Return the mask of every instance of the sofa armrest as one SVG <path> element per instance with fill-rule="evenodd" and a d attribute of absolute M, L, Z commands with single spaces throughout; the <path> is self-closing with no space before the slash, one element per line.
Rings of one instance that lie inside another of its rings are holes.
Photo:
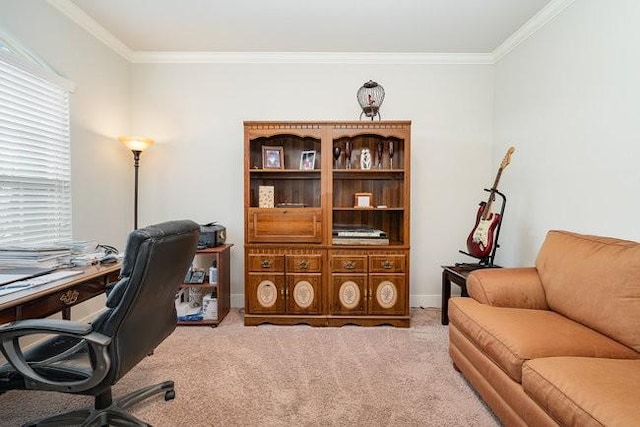
<path fill-rule="evenodd" d="M 533 309 L 549 309 L 543 287 L 537 271 L 533 266 L 524 268 L 500 268 L 475 270 L 469 274 L 466 284 L 469 295 L 480 303 L 494 306 Z"/>

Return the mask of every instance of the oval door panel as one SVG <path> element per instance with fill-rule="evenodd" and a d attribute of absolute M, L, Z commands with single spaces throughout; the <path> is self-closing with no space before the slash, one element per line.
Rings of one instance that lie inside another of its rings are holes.
<path fill-rule="evenodd" d="M 312 305 L 315 296 L 314 293 L 314 289 L 310 282 L 303 280 L 296 283 L 293 291 L 293 295 L 295 302 L 299 307 L 303 308 L 307 308 Z"/>
<path fill-rule="evenodd" d="M 269 308 L 275 304 L 277 300 L 277 289 L 275 285 L 272 281 L 268 280 L 262 280 L 257 287 L 256 295 L 258 302 L 262 307 Z"/>
<path fill-rule="evenodd" d="M 380 282 L 376 291 L 376 299 L 379 305 L 383 308 L 388 309 L 392 307 L 397 303 L 398 297 L 398 292 L 396 286 L 391 282 L 387 280 Z"/>
<path fill-rule="evenodd" d="M 344 307 L 348 309 L 352 309 L 358 306 L 361 297 L 360 290 L 358 286 L 355 282 L 351 281 L 346 281 L 340 286 L 339 293 L 339 298 L 340 302 Z"/>

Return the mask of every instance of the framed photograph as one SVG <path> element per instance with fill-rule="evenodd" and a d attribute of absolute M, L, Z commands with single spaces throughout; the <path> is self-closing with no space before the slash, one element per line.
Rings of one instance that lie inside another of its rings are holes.
<path fill-rule="evenodd" d="M 355 193 L 355 198 L 354 207 L 357 208 L 373 208 L 373 206 L 372 193 Z"/>
<path fill-rule="evenodd" d="M 315 169 L 315 164 L 316 150 L 310 150 L 308 151 L 302 151 L 300 159 L 300 167 L 299 165 L 300 170 L 311 170 Z"/>
<path fill-rule="evenodd" d="M 284 150 L 282 146 L 262 146 L 262 155 L 263 169 L 284 169 Z"/>

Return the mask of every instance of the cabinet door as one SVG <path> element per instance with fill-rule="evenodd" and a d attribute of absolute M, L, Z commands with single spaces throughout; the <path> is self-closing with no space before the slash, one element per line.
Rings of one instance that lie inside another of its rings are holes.
<path fill-rule="evenodd" d="M 269 243 L 278 242 L 321 243 L 322 239 L 322 211 L 318 208 L 297 208 L 283 209 L 277 208 L 265 209 L 251 208 L 248 212 L 248 221 L 247 226 L 248 236 L 247 240 L 250 242 L 258 242 Z"/>
<path fill-rule="evenodd" d="M 332 314 L 344 314 L 348 315 L 355 314 L 366 314 L 366 303 L 365 292 L 367 288 L 367 278 L 366 274 L 354 274 L 350 275 L 332 274 L 331 299 L 331 308 Z"/>
<path fill-rule="evenodd" d="M 285 297 L 284 274 L 249 274 L 249 283 L 247 289 L 249 293 L 248 301 L 249 305 L 248 310 L 248 314 L 280 314 L 284 313 L 285 305 Z"/>
<path fill-rule="evenodd" d="M 292 274 L 287 276 L 286 280 L 287 284 L 285 295 L 286 295 L 287 314 L 321 314 L 321 274 Z"/>
<path fill-rule="evenodd" d="M 389 275 L 370 275 L 369 278 L 370 291 L 368 300 L 369 304 L 369 314 L 376 315 L 402 315 L 406 314 L 406 306 L 405 308 L 406 295 L 405 276 L 402 274 L 391 274 Z"/>

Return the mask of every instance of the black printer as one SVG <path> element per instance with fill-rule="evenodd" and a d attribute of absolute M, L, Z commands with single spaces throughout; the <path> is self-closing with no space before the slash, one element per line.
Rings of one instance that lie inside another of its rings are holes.
<path fill-rule="evenodd" d="M 223 226 L 212 222 L 204 225 L 200 225 L 200 236 L 197 248 L 200 249 L 210 248 L 218 246 L 224 244 L 226 239 L 226 228 Z"/>

